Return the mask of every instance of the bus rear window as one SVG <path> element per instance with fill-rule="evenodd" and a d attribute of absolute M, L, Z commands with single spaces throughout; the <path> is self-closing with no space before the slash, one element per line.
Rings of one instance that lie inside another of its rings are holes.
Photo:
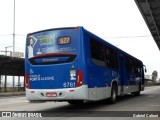
<path fill-rule="evenodd" d="M 28 59 L 33 58 L 37 56 L 42 55 L 56 53 L 76 54 L 77 54 L 78 43 L 79 41 L 78 32 L 73 30 L 74 29 L 65 29 L 63 30 L 58 30 L 39 32 L 31 34 L 28 35 L 27 40 L 27 49 Z M 49 61 L 53 59 L 49 59 L 43 61 Z"/>

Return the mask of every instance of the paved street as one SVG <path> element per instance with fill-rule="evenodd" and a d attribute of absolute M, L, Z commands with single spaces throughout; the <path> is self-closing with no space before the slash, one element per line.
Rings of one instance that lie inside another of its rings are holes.
<path fill-rule="evenodd" d="M 19 96 L 9 97 L 1 97 L 0 100 L 0 111 L 43 111 L 51 113 L 55 111 L 86 111 L 86 112 L 93 111 L 87 114 L 92 117 L 87 117 L 87 119 L 96 119 L 98 118 L 94 117 L 94 111 L 160 111 L 160 86 L 155 86 L 153 87 L 148 87 L 144 89 L 146 90 L 142 92 L 140 96 L 127 95 L 120 97 L 117 103 L 112 105 L 103 101 L 96 102 L 92 102 L 86 103 L 82 105 L 71 105 L 66 102 L 56 102 L 36 103 L 31 103 L 26 100 L 25 96 L 17 97 Z M 74 112 L 72 114 L 66 112 L 62 114 L 62 116 L 55 119 L 60 120 L 63 118 L 60 118 L 63 117 L 66 119 L 72 119 L 74 118 L 70 116 L 74 116 Z M 84 112 L 76 113 L 76 116 L 79 117 L 80 120 L 82 118 L 78 116 L 82 116 L 85 117 L 86 113 Z M 53 117 L 51 118 L 52 117 L 48 118 L 46 119 L 53 119 Z M 113 119 L 112 116 L 111 118 L 107 118 L 109 119 Z M 160 118 L 154 118 L 158 120 Z M 102 117 L 99 119 L 103 119 Z M 146 118 L 142 118 L 142 119 L 146 119 Z M 148 119 L 152 119 L 150 118 L 148 118 Z M 70 114 L 69 116 L 67 115 Z M 37 120 L 39 119 L 38 117 Z M 46 118 L 41 118 L 44 119 Z"/>

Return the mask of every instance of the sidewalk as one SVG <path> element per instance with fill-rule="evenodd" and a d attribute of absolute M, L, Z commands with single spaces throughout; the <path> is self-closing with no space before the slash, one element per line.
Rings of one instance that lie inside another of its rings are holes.
<path fill-rule="evenodd" d="M 15 96 L 20 96 L 25 95 L 25 92 L 0 92 L 0 97 Z"/>

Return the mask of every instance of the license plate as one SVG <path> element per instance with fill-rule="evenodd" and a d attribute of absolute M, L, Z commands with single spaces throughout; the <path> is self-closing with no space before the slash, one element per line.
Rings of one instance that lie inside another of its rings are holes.
<path fill-rule="evenodd" d="M 55 92 L 47 92 L 46 95 L 48 97 L 56 97 L 57 95 L 57 93 Z"/>

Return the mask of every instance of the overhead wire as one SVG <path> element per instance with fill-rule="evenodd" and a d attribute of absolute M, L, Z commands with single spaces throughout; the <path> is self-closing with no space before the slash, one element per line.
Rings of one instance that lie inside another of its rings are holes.
<path fill-rule="evenodd" d="M 112 39 L 125 38 L 133 38 L 146 37 L 152 37 L 152 35 L 144 35 L 138 36 L 139 35 L 135 36 L 123 36 L 111 37 L 103 37 L 107 39 Z"/>

